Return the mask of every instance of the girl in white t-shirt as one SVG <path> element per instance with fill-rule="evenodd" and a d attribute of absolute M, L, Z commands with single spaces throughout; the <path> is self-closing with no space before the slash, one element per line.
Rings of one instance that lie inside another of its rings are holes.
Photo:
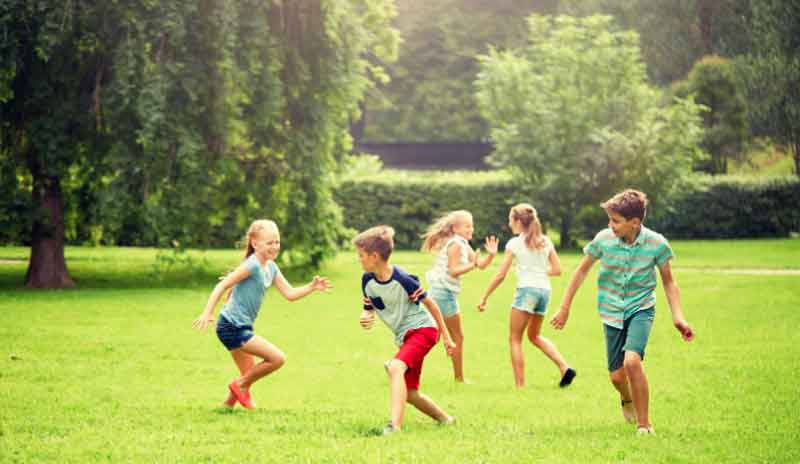
<path fill-rule="evenodd" d="M 515 258 L 517 262 L 518 283 L 510 314 L 510 335 L 509 339 L 512 365 L 516 386 L 520 388 L 524 387 L 524 358 L 522 344 L 523 332 L 527 329 L 528 339 L 558 366 L 561 375 L 560 388 L 570 385 L 577 372 L 569 366 L 553 343 L 540 335 L 541 326 L 546 312 L 551 290 L 549 276 L 557 276 L 561 274 L 561 267 L 558 255 L 550 239 L 543 234 L 536 210 L 530 204 L 522 203 L 511 208 L 509 215 L 509 227 L 516 236 L 509 240 L 506 246 L 504 258 L 497 273 L 490 282 L 478 306 L 479 311 L 485 311 L 488 298 L 505 278 Z"/>
<path fill-rule="evenodd" d="M 469 243 L 472 238 L 474 228 L 472 214 L 464 209 L 447 213 L 439 218 L 430 226 L 422 237 L 424 241 L 421 250 L 425 252 L 437 252 L 437 258 L 433 266 L 425 275 L 429 285 L 429 294 L 441 310 L 446 325 L 455 343 L 456 347 L 451 356 L 453 365 L 455 381 L 464 383 L 463 364 L 463 348 L 464 338 L 461 326 L 460 312 L 457 298 L 461 289 L 461 276 L 477 268 L 483 269 L 488 266 L 497 252 L 498 242 L 495 236 L 487 237 L 485 241 L 487 256 L 481 257 L 479 250 L 473 250 Z"/>

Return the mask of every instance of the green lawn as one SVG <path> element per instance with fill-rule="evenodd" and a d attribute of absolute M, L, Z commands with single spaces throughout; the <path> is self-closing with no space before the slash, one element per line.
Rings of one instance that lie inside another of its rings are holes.
<path fill-rule="evenodd" d="M 226 394 L 226 384 L 234 375 L 234 366 L 212 332 L 197 333 L 190 322 L 200 312 L 218 275 L 239 262 L 239 251 L 191 252 L 195 268 L 178 267 L 153 272 L 156 249 L 67 248 L 68 266 L 80 289 L 65 291 L 33 291 L 21 289 L 28 249 L 0 247 L 0 432 L 0 462 L 419 462 L 423 463 L 592 462 L 800 462 L 800 392 L 794 378 L 800 369 L 797 329 L 800 325 L 800 275 L 742 274 L 738 270 L 800 270 L 800 239 L 784 240 L 675 242 L 675 273 L 682 290 L 686 315 L 698 334 L 695 342 L 685 344 L 671 326 L 666 299 L 659 289 L 659 306 L 645 364 L 651 385 L 651 412 L 658 436 L 639 438 L 622 418 L 607 375 L 601 325 L 595 311 L 593 277 L 580 290 L 566 331 L 543 330 L 579 372 L 573 387 L 558 389 L 558 371 L 533 346 L 526 346 L 528 387 L 516 392 L 508 359 L 507 320 L 514 277 L 493 294 L 487 314 L 473 308 L 499 260 L 487 271 L 468 273 L 460 299 L 466 337 L 466 372 L 473 385 L 455 386 L 444 351 L 438 346 L 426 362 L 421 388 L 459 419 L 455 427 L 439 428 L 418 412 L 408 409 L 404 433 L 384 438 L 375 435 L 388 417 L 388 387 L 382 363 L 395 352 L 391 335 L 383 325 L 364 332 L 357 324 L 360 307 L 360 269 L 352 251 L 341 254 L 322 271 L 336 284 L 333 291 L 288 304 L 273 290 L 267 296 L 255 330 L 287 352 L 287 366 L 253 387 L 259 410 L 226 412 L 217 407 Z M 414 273 L 423 274 L 434 258 L 413 252 L 397 252 L 394 261 Z M 565 276 L 553 279 L 555 306 L 580 255 L 564 253 Z"/>

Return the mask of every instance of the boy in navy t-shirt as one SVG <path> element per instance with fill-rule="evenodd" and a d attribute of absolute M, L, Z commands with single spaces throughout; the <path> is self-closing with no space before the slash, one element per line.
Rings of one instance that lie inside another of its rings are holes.
<path fill-rule="evenodd" d="M 441 409 L 432 399 L 418 391 L 424 358 L 438 340 L 440 332 L 448 354 L 452 354 L 455 347 L 438 307 L 421 286 L 417 277 L 407 273 L 400 268 L 389 264 L 388 260 L 394 247 L 394 230 L 388 226 L 376 226 L 361 233 L 353 239 L 361 265 L 365 272 L 362 277 L 363 309 L 360 319 L 361 326 L 365 329 L 370 329 L 375 321 L 375 313 L 393 332 L 400 351 L 384 365 L 389 376 L 391 397 L 390 420 L 382 432 L 388 434 L 401 431 L 406 401 L 428 416 L 441 423 L 452 423 L 454 418 Z M 428 309 L 420 308 L 420 302 Z"/>

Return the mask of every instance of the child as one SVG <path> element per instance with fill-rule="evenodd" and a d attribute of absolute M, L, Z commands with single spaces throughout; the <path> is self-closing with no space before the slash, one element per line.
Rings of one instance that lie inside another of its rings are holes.
<path fill-rule="evenodd" d="M 445 323 L 452 336 L 456 346 L 452 359 L 455 381 L 465 383 L 463 372 L 463 345 L 464 341 L 457 298 L 460 291 L 461 276 L 476 268 L 485 269 L 497 253 L 498 242 L 495 236 L 488 237 L 485 242 L 485 247 L 489 255 L 481 259 L 479 251 L 474 251 L 468 243 L 472 238 L 474 228 L 472 215 L 468 211 L 458 210 L 446 214 L 431 225 L 423 236 L 424 241 L 421 250 L 425 252 L 438 251 L 438 256 L 433 268 L 426 273 L 426 279 L 430 287 L 430 295 L 439 307 L 444 317 Z"/>
<path fill-rule="evenodd" d="M 363 309 L 360 319 L 361 326 L 365 329 L 371 329 L 376 313 L 394 333 L 399 350 L 393 359 L 386 362 L 385 366 L 390 382 L 390 420 L 383 431 L 384 435 L 399 432 L 402 426 L 406 401 L 428 416 L 443 424 L 453 423 L 454 418 L 445 412 L 427 396 L 418 391 L 424 358 L 436 343 L 441 333 L 447 353 L 451 355 L 455 347 L 436 303 L 427 296 L 417 277 L 409 274 L 388 262 L 394 246 L 394 230 L 388 226 L 376 226 L 361 233 L 353 239 L 364 273 L 362 277 Z M 420 308 L 421 301 L 428 310 Z"/>
<path fill-rule="evenodd" d="M 600 259 L 601 265 L 598 277 L 598 310 L 604 326 L 610 380 L 620 395 L 623 416 L 629 422 L 638 421 L 637 433 L 645 435 L 655 433 L 649 418 L 649 386 L 642 364 L 649 335 L 654 319 L 656 298 L 654 292 L 657 284 L 654 268 L 658 267 L 672 315 L 673 324 L 687 342 L 694 338 L 694 332 L 683 316 L 679 288 L 672 275 L 670 264 L 673 253 L 666 239 L 661 235 L 641 225 L 646 215 L 647 198 L 643 192 L 628 189 L 601 204 L 609 218 L 609 228 L 602 231 L 584 248 L 585 255 L 572 277 L 558 313 L 552 318 L 551 323 L 556 329 L 562 329 L 567 322 L 573 298 L 595 261 Z"/>
<path fill-rule="evenodd" d="M 512 366 L 516 387 L 520 388 L 524 387 L 524 358 L 522 344 L 523 333 L 526 329 L 530 341 L 555 363 L 560 372 L 559 387 L 569 386 L 576 375 L 576 371 L 569 366 L 553 343 L 539 334 L 550 297 L 551 287 L 548 275 L 557 276 L 561 274 L 561 267 L 558 255 L 550 239 L 543 234 L 536 210 L 530 204 L 522 203 L 511 208 L 509 215 L 509 227 L 516 236 L 508 241 L 502 264 L 483 295 L 478 306 L 479 311 L 485 311 L 488 298 L 505 278 L 515 257 L 517 261 L 518 284 L 510 315 L 510 334 L 509 338 Z"/>
<path fill-rule="evenodd" d="M 285 279 L 274 261 L 280 249 L 280 237 L 276 224 L 268 220 L 257 220 L 250 225 L 245 239 L 246 247 L 245 260 L 233 271 L 221 280 L 212 291 L 204 310 L 192 325 L 202 330 L 214 322 L 213 313 L 218 300 L 226 290 L 232 288 L 229 298 L 220 313 L 216 328 L 217 337 L 230 352 L 242 376 L 229 383 L 229 396 L 223 404 L 227 407 L 234 407 L 237 401 L 247 409 L 254 409 L 255 405 L 250 392 L 251 384 L 280 368 L 285 363 L 285 355 L 280 349 L 265 339 L 253 333 L 253 324 L 257 316 L 266 290 L 273 284 L 288 301 L 296 300 L 316 291 L 326 291 L 332 287 L 327 279 L 315 276 L 309 284 L 299 288 L 293 288 Z M 256 365 L 255 356 L 264 360 Z"/>

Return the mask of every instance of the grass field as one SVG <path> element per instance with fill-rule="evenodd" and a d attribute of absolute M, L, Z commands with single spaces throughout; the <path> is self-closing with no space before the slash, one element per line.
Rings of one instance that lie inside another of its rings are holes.
<path fill-rule="evenodd" d="M 68 265 L 79 289 L 66 291 L 33 291 L 21 289 L 28 249 L 0 247 L 0 462 L 419 462 L 424 463 L 607 462 L 652 463 L 743 462 L 800 462 L 800 390 L 794 377 L 800 373 L 800 239 L 785 240 L 675 242 L 675 273 L 681 288 L 687 317 L 698 337 L 687 345 L 672 327 L 665 298 L 659 288 L 659 305 L 645 365 L 651 384 L 651 414 L 658 436 L 638 438 L 621 417 L 617 397 L 608 383 L 601 325 L 594 309 L 594 276 L 580 289 L 566 331 L 544 330 L 579 373 L 572 387 L 559 390 L 557 369 L 530 345 L 526 346 L 527 388 L 514 390 L 507 345 L 507 320 L 514 276 L 493 295 L 487 314 L 473 308 L 499 260 L 487 271 L 468 273 L 460 299 L 466 336 L 465 369 L 473 385 L 455 386 L 444 350 L 438 345 L 427 359 L 421 388 L 459 419 L 455 426 L 442 428 L 409 408 L 403 433 L 388 437 L 376 436 L 388 417 L 388 386 L 382 363 L 394 353 L 392 337 L 383 325 L 364 332 L 356 323 L 360 312 L 360 270 L 353 253 L 342 253 L 322 271 L 337 286 L 331 291 L 288 304 L 273 290 L 267 296 L 255 330 L 287 352 L 287 366 L 254 386 L 257 411 L 219 409 L 235 367 L 211 330 L 200 334 L 191 328 L 219 274 L 239 262 L 239 251 L 191 252 L 196 268 L 154 269 L 156 249 L 67 248 Z M 397 252 L 393 261 L 415 273 L 423 273 L 433 258 L 415 252 Z M 562 254 L 566 275 L 553 279 L 555 306 L 580 255 Z"/>

